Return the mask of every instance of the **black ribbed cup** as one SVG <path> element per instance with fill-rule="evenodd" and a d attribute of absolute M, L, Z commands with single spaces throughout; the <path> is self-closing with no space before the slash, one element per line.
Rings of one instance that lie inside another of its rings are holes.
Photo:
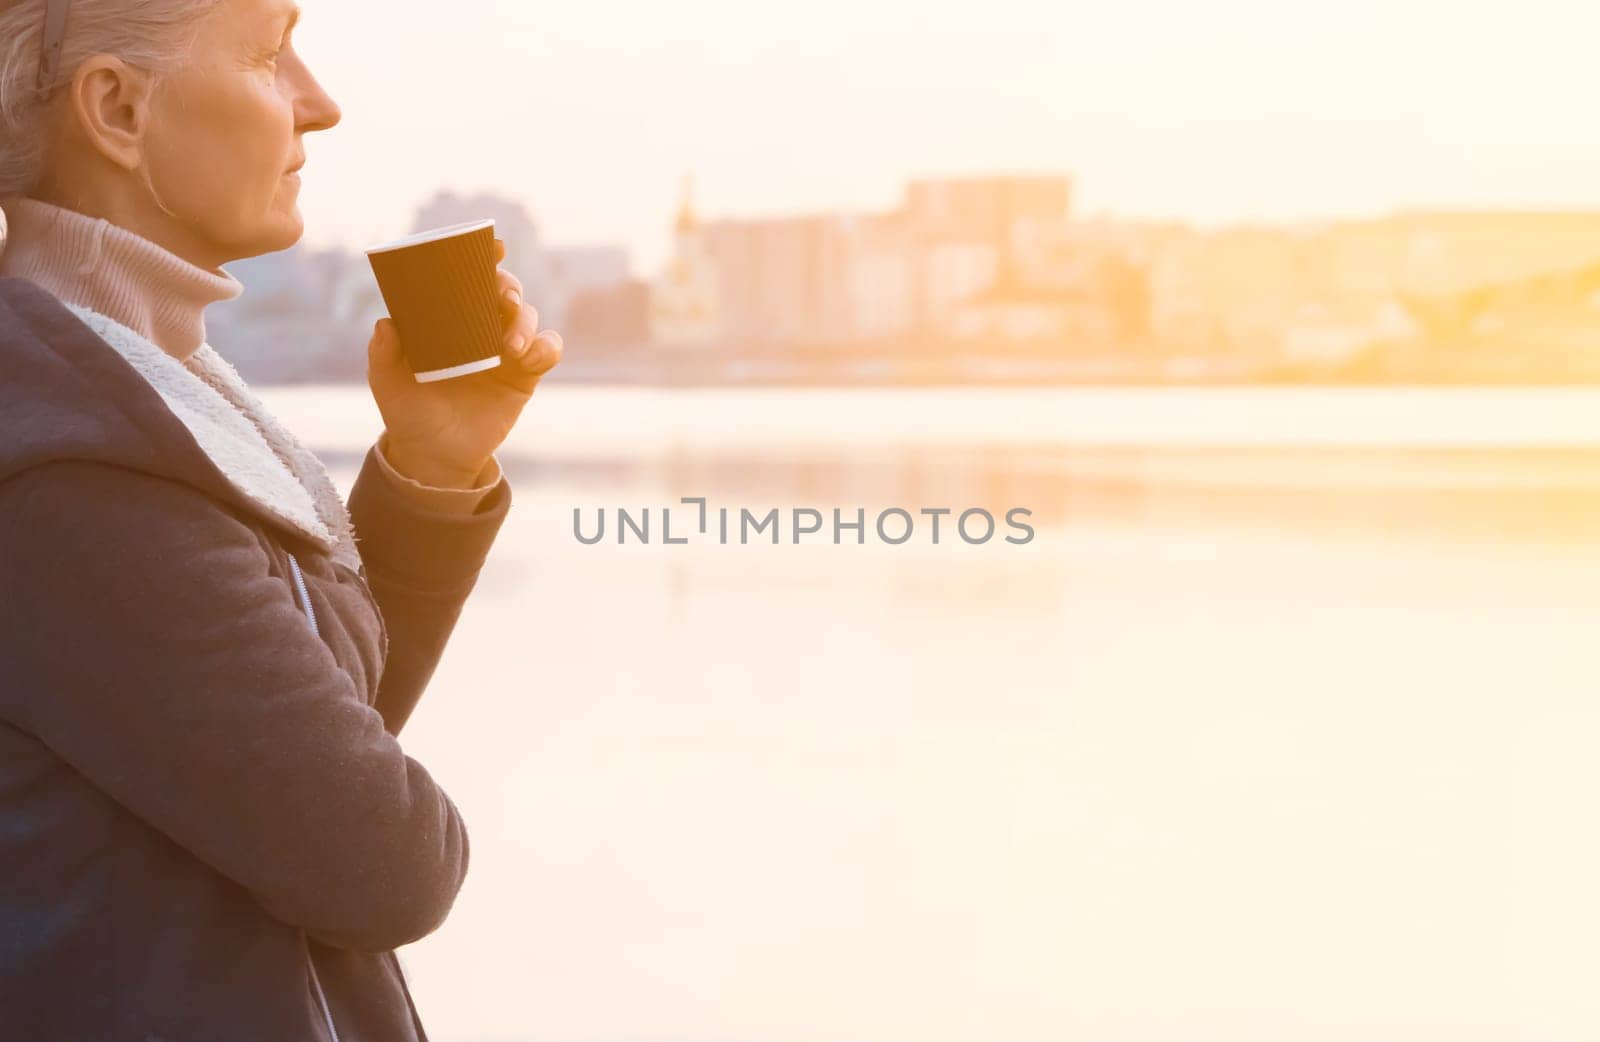
<path fill-rule="evenodd" d="M 365 250 L 391 318 L 397 328 L 404 357 L 418 382 L 432 382 L 494 367 L 501 362 L 502 322 L 498 296 L 493 219 L 484 219 L 424 231 Z"/>

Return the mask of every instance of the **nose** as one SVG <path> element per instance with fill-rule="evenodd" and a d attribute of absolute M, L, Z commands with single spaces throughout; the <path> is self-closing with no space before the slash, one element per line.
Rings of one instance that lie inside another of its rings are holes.
<path fill-rule="evenodd" d="M 340 122 L 342 115 L 340 107 L 313 76 L 306 70 L 306 88 L 299 97 L 297 107 L 297 128 L 301 133 L 330 129 Z"/>

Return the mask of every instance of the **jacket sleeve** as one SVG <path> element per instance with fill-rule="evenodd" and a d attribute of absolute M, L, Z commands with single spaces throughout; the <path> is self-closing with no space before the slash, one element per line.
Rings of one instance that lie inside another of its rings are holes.
<path fill-rule="evenodd" d="M 429 504 L 404 494 L 384 472 L 376 444 L 370 448 L 349 493 L 348 506 L 365 577 L 382 614 L 389 638 L 387 654 L 375 703 L 391 734 L 398 735 L 414 710 L 436 668 L 467 599 L 511 506 L 511 488 L 495 463 L 496 483 L 471 514 Z"/>
<path fill-rule="evenodd" d="M 399 473 L 387 458 L 387 430 L 379 438 L 373 450 L 374 458 L 392 486 L 413 503 L 452 514 L 473 514 L 500 481 L 502 473 L 498 458 L 493 455 L 478 476 L 473 488 L 448 488 L 427 485 Z"/>
<path fill-rule="evenodd" d="M 0 713 L 38 739 L 109 797 L 253 895 L 266 912 L 335 946 L 376 951 L 396 948 L 431 933 L 445 918 L 466 875 L 469 850 L 466 830 L 456 807 L 420 763 L 407 756 L 301 613 L 288 582 L 269 574 L 269 554 L 254 532 L 211 498 L 188 485 L 111 464 L 73 461 L 44 464 L 0 484 L 0 657 L 9 673 L 0 688 Z"/>

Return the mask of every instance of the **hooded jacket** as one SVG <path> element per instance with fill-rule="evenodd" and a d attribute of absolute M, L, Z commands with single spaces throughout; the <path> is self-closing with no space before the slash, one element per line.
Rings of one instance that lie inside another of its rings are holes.
<path fill-rule="evenodd" d="M 259 404 L 230 365 L 206 345 L 182 363 L 134 331 L 19 278 L 0 278 L 0 844 L 0 1038 L 40 1042 L 425 1042 L 395 949 L 436 930 L 450 909 L 468 868 L 468 836 L 457 807 L 397 739 L 430 678 L 511 504 L 504 476 L 471 515 L 433 510 L 398 493 L 369 449 L 344 508 L 321 466 Z"/>

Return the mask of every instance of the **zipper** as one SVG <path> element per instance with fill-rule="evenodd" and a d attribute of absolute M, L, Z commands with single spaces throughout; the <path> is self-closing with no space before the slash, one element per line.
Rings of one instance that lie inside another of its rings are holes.
<path fill-rule="evenodd" d="M 300 600 L 314 634 L 320 635 L 314 611 L 298 561 L 292 553 L 288 553 L 289 562 Z"/>
<path fill-rule="evenodd" d="M 307 952 L 307 959 L 311 977 L 318 1001 L 325 1018 L 331 1037 L 331 1042 L 341 1042 L 337 1031 L 314 965 L 314 961 L 308 947 Z"/>
<path fill-rule="evenodd" d="M 298 561 L 292 553 L 288 553 L 290 565 L 299 600 L 304 610 L 313 633 L 320 637 L 320 632 L 316 622 L 315 614 Z M 308 946 L 307 953 L 307 963 L 316 996 L 330 1033 L 332 1042 L 341 1042 L 315 967 L 314 961 Z"/>
<path fill-rule="evenodd" d="M 396 953 L 391 950 L 387 954 L 399 980 L 419 1042 L 427 1042 L 428 1037 L 422 1024 Z M 292 573 L 299 600 L 306 614 L 313 632 L 320 636 L 309 594 L 298 561 L 292 553 L 288 553 Z M 308 948 L 307 955 L 312 982 L 333 1042 L 341 1042 Z M 366 595 L 380 621 L 382 616 L 369 590 Z M 356 573 L 358 579 L 365 591 L 365 580 Z M 387 645 L 387 634 L 385 629 L 384 641 Z"/>

